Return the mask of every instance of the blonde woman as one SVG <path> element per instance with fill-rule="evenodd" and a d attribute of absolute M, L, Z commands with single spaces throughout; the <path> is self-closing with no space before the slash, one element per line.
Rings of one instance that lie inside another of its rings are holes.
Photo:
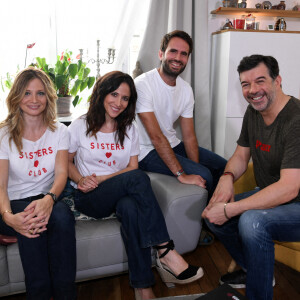
<path fill-rule="evenodd" d="M 0 125 L 0 209 L 1 213 L 0 222 L 0 234 L 17 236 L 19 249 L 25 276 L 27 299 L 71 299 L 75 299 L 76 254 L 74 220 L 72 213 L 64 203 L 57 200 L 65 185 L 68 174 L 68 134 L 66 126 L 55 121 L 57 96 L 50 79 L 43 71 L 33 68 L 27 68 L 18 74 L 7 98 L 8 116 Z"/>

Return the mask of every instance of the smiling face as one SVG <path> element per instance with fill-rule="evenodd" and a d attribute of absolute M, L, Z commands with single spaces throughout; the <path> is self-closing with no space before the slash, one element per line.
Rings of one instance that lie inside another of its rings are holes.
<path fill-rule="evenodd" d="M 169 76 L 176 77 L 183 72 L 185 68 L 188 61 L 189 55 L 189 47 L 188 43 L 184 40 L 178 37 L 173 37 L 169 42 L 169 43 L 164 53 L 161 49 L 159 52 L 159 58 L 161 61 L 161 69 L 165 74 Z"/>
<path fill-rule="evenodd" d="M 46 109 L 47 103 L 47 99 L 46 95 L 45 88 L 41 80 L 37 78 L 35 78 L 30 81 L 26 89 L 25 94 L 23 98 L 20 103 L 20 107 L 23 113 L 23 117 L 29 116 L 34 117 L 38 116 L 42 116 L 45 109 Z"/>
<path fill-rule="evenodd" d="M 250 70 L 240 73 L 240 80 L 242 88 L 243 95 L 249 104 L 256 110 L 260 112 L 264 112 L 269 110 L 276 99 L 277 94 L 277 90 L 280 86 L 281 82 L 281 77 L 277 76 L 274 80 L 270 77 L 268 69 L 262 62 L 258 66 Z"/>
<path fill-rule="evenodd" d="M 117 117 L 127 108 L 130 97 L 130 89 L 128 85 L 128 84 L 123 82 L 120 85 L 116 90 L 112 92 L 107 95 L 106 96 L 104 100 L 104 104 L 106 119 L 114 119 Z"/>

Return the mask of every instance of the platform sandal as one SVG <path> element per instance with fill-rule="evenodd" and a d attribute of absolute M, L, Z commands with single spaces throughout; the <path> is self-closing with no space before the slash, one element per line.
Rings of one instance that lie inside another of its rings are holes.
<path fill-rule="evenodd" d="M 162 280 L 166 285 L 166 286 L 170 288 L 175 286 L 175 284 L 185 284 L 190 283 L 202 277 L 204 273 L 202 268 L 196 266 L 190 265 L 189 264 L 187 269 L 182 272 L 177 276 L 164 264 L 160 262 L 160 258 L 162 258 L 167 255 L 170 250 L 174 250 L 175 246 L 173 240 L 170 240 L 166 245 L 160 246 L 154 246 L 153 248 L 157 250 L 163 249 L 167 249 L 159 256 L 158 257 L 158 252 L 156 252 L 156 268 L 160 275 Z"/>

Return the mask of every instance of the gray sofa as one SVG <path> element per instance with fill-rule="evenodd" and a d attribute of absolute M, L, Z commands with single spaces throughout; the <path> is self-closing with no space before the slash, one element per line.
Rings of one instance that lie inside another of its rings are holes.
<path fill-rule="evenodd" d="M 148 173 L 151 179 L 151 183 L 155 194 L 165 217 L 169 233 L 175 244 L 177 251 L 182 254 L 191 251 L 196 248 L 201 229 L 201 213 L 206 205 L 207 197 L 207 191 L 200 187 L 192 185 L 184 185 L 178 182 L 176 178 L 160 174 Z M 77 255 L 77 281 L 81 281 L 113 275 L 127 271 L 127 258 L 120 234 L 120 223 L 114 218 L 102 220 L 76 221 Z M 11 294 L 25 291 L 24 276 L 17 244 L 6 246 L 0 245 L 0 297 Z"/>

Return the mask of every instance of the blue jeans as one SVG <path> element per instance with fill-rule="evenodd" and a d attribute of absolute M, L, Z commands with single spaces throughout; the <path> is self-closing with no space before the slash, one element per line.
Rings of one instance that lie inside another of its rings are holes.
<path fill-rule="evenodd" d="M 227 162 L 224 158 L 206 149 L 199 147 L 199 164 L 187 158 L 187 156 L 183 142 L 182 142 L 173 148 L 176 157 L 186 174 L 191 175 L 189 174 L 199 175 L 206 180 L 206 187 L 208 191 L 209 199 L 212 195 L 215 189 L 220 177 L 223 173 Z M 152 149 L 144 159 L 139 162 L 139 168 L 145 171 L 159 173 L 167 175 L 174 176 L 174 175 L 162 160 L 155 149 Z"/>
<path fill-rule="evenodd" d="M 121 233 L 127 254 L 128 258 L 129 276 L 131 286 L 135 288 L 144 288 L 149 287 L 154 284 L 154 277 L 151 268 L 151 246 L 157 245 L 170 240 L 163 215 L 152 190 L 149 177 L 142 170 L 133 170 L 113 177 L 101 183 L 97 188 L 87 194 L 76 189 L 74 202 L 76 209 L 91 217 L 98 218 L 106 217 L 115 211 L 117 217 L 121 224 Z"/>
<path fill-rule="evenodd" d="M 76 253 L 75 222 L 73 214 L 65 203 L 59 202 L 54 205 L 47 226 L 47 230 L 39 235 L 39 237 L 30 239 L 20 234 L 10 227 L 6 225 L 0 216 L 0 233 L 12 236 L 17 236 L 20 255 L 25 275 L 26 293 L 26 299 L 45 300 L 49 300 L 52 296 L 56 300 L 72 300 L 76 298 L 76 288 L 75 284 L 76 268 Z M 23 211 L 32 202 L 28 199 L 11 201 L 11 208 L 14 214 Z"/>
<path fill-rule="evenodd" d="M 273 289 L 272 285 L 274 270 L 274 244 L 273 240 L 282 241 L 300 241 L 300 202 L 296 202 L 275 207 L 270 209 L 248 210 L 241 215 L 233 218 L 221 226 L 213 224 L 206 220 L 207 225 L 223 244 L 236 262 L 247 271 L 246 290 L 246 295 L 249 300 L 273 300 Z M 256 190 L 240 194 L 235 197 L 236 201 L 246 198 L 260 190 Z"/>

